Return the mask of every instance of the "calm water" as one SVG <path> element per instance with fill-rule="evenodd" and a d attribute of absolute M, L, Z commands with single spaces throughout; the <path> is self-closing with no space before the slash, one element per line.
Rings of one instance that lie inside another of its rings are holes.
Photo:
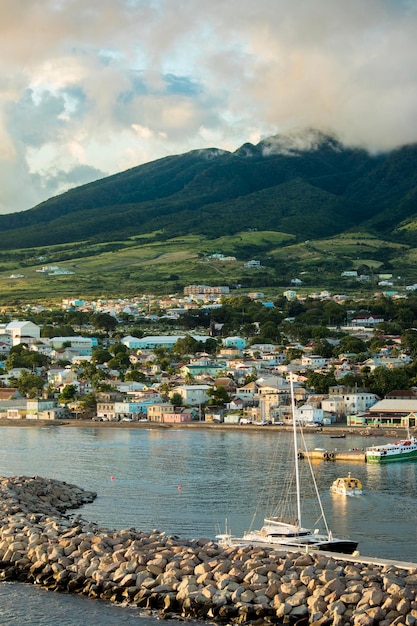
<path fill-rule="evenodd" d="M 291 446 L 291 434 L 264 430 L 260 432 L 132 429 L 5 427 L 0 429 L 0 475 L 39 475 L 68 481 L 98 493 L 96 501 L 82 509 L 82 516 L 110 528 L 134 527 L 140 530 L 156 529 L 187 538 L 211 537 L 224 530 L 226 521 L 233 534 L 240 534 L 251 526 L 259 527 L 270 497 L 269 484 L 273 482 L 275 492 L 282 490 L 290 469 L 286 455 Z M 359 541 L 360 554 L 417 561 L 417 479 L 417 462 L 396 463 L 385 466 L 359 464 L 317 462 L 314 469 L 330 527 L 336 536 L 348 536 Z M 155 619 L 139 616 L 137 611 L 83 598 L 54 594 L 26 585 L 3 583 L 0 587 L 0 625 L 5 626 L 25 624 L 49 626 L 58 622 L 64 626 L 75 626 L 93 622 L 105 625 L 127 624 L 154 625 Z M 338 476 L 346 475 L 348 471 L 361 480 L 364 488 L 364 496 L 356 498 L 346 498 L 330 494 L 329 485 Z M 306 434 L 307 448 L 322 447 L 332 449 L 336 443 L 324 435 Z M 335 445 L 340 448 L 363 447 L 379 441 L 349 436 Z M 314 525 L 316 516 L 306 514 L 305 525 Z M 312 480 L 301 477 L 306 491 Z M 276 457 L 281 457 L 279 465 L 273 465 Z M 302 461 L 302 469 L 307 468 L 307 461 Z"/>

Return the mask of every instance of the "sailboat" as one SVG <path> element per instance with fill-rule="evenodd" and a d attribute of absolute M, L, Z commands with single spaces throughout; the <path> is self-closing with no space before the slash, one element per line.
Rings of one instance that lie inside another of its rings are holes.
<path fill-rule="evenodd" d="M 293 428 L 293 460 L 295 471 L 295 481 L 296 489 L 295 493 L 294 512 L 292 519 L 286 519 L 280 516 L 272 515 L 264 518 L 264 522 L 261 530 L 253 530 L 245 532 L 242 537 L 234 537 L 228 532 L 216 537 L 221 545 L 247 545 L 271 547 L 281 547 L 289 551 L 303 551 L 316 550 L 329 551 L 344 554 L 351 554 L 355 553 L 358 543 L 349 539 L 343 539 L 334 537 L 327 523 L 309 458 L 309 468 L 322 520 L 323 520 L 324 530 L 307 528 L 303 526 L 302 521 L 301 493 L 300 482 L 297 428 L 295 417 L 295 406 L 292 374 L 290 377 L 291 405 Z"/>

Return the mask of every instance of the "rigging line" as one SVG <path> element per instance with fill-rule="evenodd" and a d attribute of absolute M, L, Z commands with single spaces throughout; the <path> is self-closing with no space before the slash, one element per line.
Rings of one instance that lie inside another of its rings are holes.
<path fill-rule="evenodd" d="M 330 536 L 331 532 L 328 526 L 327 521 L 322 504 L 321 498 L 319 492 L 317 483 L 313 469 L 311 460 L 309 454 L 306 454 L 307 460 L 316 495 L 320 510 L 321 516 L 322 517 L 317 520 L 318 522 L 321 518 L 323 521 L 326 529 L 326 533 Z M 307 452 L 307 448 L 303 430 L 300 425 L 300 432 L 304 450 Z"/>

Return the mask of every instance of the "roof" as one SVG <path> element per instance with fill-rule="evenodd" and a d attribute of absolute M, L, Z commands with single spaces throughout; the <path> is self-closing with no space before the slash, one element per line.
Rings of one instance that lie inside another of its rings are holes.
<path fill-rule="evenodd" d="M 417 412 L 417 399 L 392 399 L 386 398 L 378 402 L 367 410 L 371 413 L 403 413 L 407 414 L 413 412 Z"/>
<path fill-rule="evenodd" d="M 16 388 L 10 388 L 4 387 L 6 388 L 0 388 L 0 401 L 4 401 L 9 400 L 13 398 L 19 398 L 23 397 L 21 395 Z"/>
<path fill-rule="evenodd" d="M 22 328 L 28 324 L 35 326 L 37 326 L 36 325 L 29 321 L 25 321 L 13 320 L 7 324 L 6 329 L 18 328 Z"/>
<path fill-rule="evenodd" d="M 386 395 L 386 399 L 400 398 L 403 399 L 417 399 L 417 391 L 413 389 L 410 389 L 406 390 L 393 390 L 387 394 Z"/>

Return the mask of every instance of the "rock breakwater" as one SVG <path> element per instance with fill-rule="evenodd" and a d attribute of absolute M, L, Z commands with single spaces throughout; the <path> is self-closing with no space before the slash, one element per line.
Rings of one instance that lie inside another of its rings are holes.
<path fill-rule="evenodd" d="M 349 562 L 317 552 L 307 554 L 249 547 L 221 547 L 209 539 L 185 540 L 156 531 L 140 532 L 134 529 L 108 530 L 67 512 L 95 499 L 96 494 L 67 483 L 39 477 L 0 478 L 0 570 L 2 579 L 34 583 L 52 590 L 75 593 L 139 607 L 171 617 L 179 616 L 222 623 L 294 623 L 366 626 L 376 624 L 384 626 L 417 624 L 417 571 L 402 570 L 395 567 Z"/>

